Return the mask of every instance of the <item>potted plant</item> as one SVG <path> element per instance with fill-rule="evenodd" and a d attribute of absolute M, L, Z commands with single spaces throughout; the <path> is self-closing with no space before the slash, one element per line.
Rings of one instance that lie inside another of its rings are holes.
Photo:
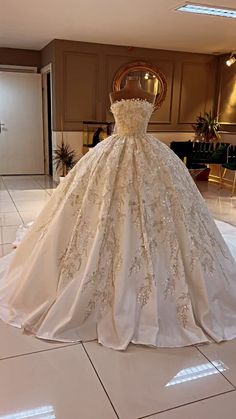
<path fill-rule="evenodd" d="M 196 122 L 192 126 L 195 132 L 195 138 L 198 140 L 208 142 L 218 141 L 220 139 L 220 135 L 219 130 L 220 132 L 221 127 L 218 121 L 218 117 L 213 117 L 211 112 L 205 112 L 203 117 L 201 114 L 196 118 Z"/>
<path fill-rule="evenodd" d="M 54 151 L 54 155 L 53 160 L 57 171 L 60 175 L 60 177 L 64 177 L 68 174 L 69 170 L 73 168 L 77 161 L 76 158 L 76 152 L 72 149 L 70 148 L 69 144 L 65 144 L 63 140 L 62 140 L 61 144 L 57 146 L 57 147 Z"/>

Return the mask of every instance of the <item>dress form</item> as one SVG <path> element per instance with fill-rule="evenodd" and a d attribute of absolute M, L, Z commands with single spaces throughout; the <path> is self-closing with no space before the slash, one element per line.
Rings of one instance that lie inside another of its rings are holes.
<path fill-rule="evenodd" d="M 139 78 L 134 76 L 132 76 L 127 78 L 126 83 L 124 88 L 119 91 L 111 92 L 110 95 L 110 99 L 111 103 L 122 100 L 123 99 L 141 99 L 146 100 L 151 103 L 153 104 L 155 99 L 155 95 L 151 93 L 149 93 L 142 89 Z"/>

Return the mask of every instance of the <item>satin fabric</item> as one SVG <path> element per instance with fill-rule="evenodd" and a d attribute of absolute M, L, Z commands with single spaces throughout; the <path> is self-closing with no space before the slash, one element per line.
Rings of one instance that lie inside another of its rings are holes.
<path fill-rule="evenodd" d="M 116 133 L 103 141 L 81 159 L 57 188 L 41 213 L 15 251 L 0 261 L 0 319 L 31 332 L 39 338 L 69 342 L 96 339 L 105 346 L 121 350 L 125 350 L 130 342 L 155 346 L 177 347 L 213 340 L 217 342 L 236 337 L 236 296 L 235 229 L 227 224 L 218 222 L 217 227 L 185 166 L 168 147 L 146 132 L 147 125 L 154 107 L 149 102 L 134 99 L 117 102 L 111 106 L 116 122 Z"/>

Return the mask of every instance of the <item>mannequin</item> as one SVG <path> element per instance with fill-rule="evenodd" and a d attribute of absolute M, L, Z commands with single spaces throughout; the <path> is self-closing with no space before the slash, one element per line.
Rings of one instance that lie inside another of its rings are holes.
<path fill-rule="evenodd" d="M 149 93 L 142 89 L 139 78 L 135 76 L 129 76 L 131 77 L 127 77 L 125 87 L 119 91 L 111 92 L 110 95 L 110 99 L 111 103 L 122 100 L 123 99 L 142 99 L 146 100 L 151 103 L 154 104 L 155 99 L 155 95 L 151 93 Z"/>

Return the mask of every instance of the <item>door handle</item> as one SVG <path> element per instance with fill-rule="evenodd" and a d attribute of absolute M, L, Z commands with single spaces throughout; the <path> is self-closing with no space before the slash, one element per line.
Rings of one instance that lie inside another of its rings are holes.
<path fill-rule="evenodd" d="M 2 126 L 6 125 L 4 123 L 0 123 L 0 134 L 2 131 Z"/>

